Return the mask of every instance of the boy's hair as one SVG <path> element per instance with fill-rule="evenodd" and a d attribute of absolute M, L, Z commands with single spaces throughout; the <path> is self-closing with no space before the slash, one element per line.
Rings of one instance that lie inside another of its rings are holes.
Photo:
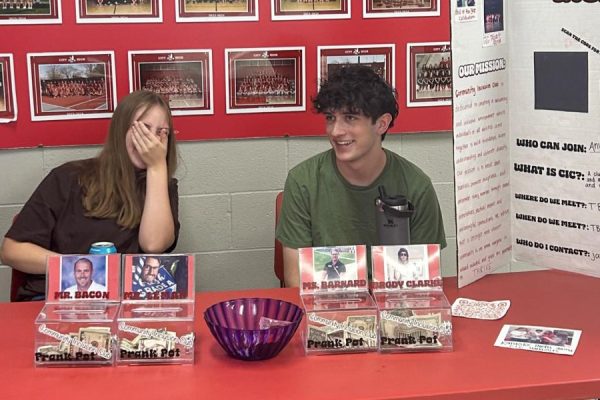
<path fill-rule="evenodd" d="M 370 68 L 362 65 L 350 64 L 330 73 L 328 79 L 322 82 L 319 92 L 312 100 L 313 106 L 317 113 L 325 113 L 342 110 L 363 115 L 372 119 L 373 123 L 383 114 L 388 113 L 393 117 L 388 128 L 392 127 L 398 114 L 398 105 L 396 101 L 396 90 Z M 385 138 L 387 131 L 380 137 Z"/>

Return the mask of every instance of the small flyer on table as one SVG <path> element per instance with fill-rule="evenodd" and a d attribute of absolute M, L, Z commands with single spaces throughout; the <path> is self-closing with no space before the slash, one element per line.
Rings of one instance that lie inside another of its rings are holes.
<path fill-rule="evenodd" d="M 532 351 L 569 355 L 573 355 L 576 349 L 582 332 L 578 330 L 550 327 L 519 325 L 504 325 L 495 343 L 495 346 Z"/>

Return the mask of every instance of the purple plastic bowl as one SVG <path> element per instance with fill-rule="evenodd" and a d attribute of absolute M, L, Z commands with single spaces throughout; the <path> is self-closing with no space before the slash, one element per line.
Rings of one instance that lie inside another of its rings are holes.
<path fill-rule="evenodd" d="M 238 359 L 254 361 L 268 359 L 277 355 L 287 344 L 294 334 L 302 319 L 304 313 L 302 309 L 293 303 L 277 299 L 267 298 L 240 298 L 217 303 L 207 308 L 204 313 L 205 320 L 212 334 L 224 350 L 231 356 Z M 283 326 L 273 326 L 261 330 L 259 324 L 262 316 L 273 320 L 291 322 Z"/>

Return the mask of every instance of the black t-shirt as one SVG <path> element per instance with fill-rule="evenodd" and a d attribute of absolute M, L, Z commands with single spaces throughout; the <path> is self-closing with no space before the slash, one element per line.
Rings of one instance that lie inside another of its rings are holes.
<path fill-rule="evenodd" d="M 94 168 L 94 161 L 90 159 L 76 163 L 70 162 L 53 169 L 39 185 L 18 215 L 5 237 L 21 242 L 29 242 L 49 250 L 62 254 L 87 254 L 93 242 L 106 241 L 114 243 L 118 253 L 142 253 L 138 240 L 139 227 L 132 229 L 125 229 L 118 225 L 115 219 L 86 217 L 82 202 L 82 190 L 78 182 L 78 171 L 82 168 Z M 175 248 L 179 234 L 180 224 L 178 218 L 178 190 L 176 178 L 169 181 L 169 197 L 175 225 L 175 241 L 166 252 L 170 252 Z M 23 286 L 23 298 L 31 297 L 31 293 L 43 294 L 45 290 L 45 281 L 44 276 L 31 275 Z"/>

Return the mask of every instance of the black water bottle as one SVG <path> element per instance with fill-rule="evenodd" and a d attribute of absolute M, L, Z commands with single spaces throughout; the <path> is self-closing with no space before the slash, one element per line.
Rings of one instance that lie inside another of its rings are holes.
<path fill-rule="evenodd" d="M 387 195 L 383 186 L 378 186 L 379 196 L 375 201 L 378 240 L 378 245 L 397 245 L 410 244 L 410 218 L 414 210 L 413 205 L 402 195 Z"/>

